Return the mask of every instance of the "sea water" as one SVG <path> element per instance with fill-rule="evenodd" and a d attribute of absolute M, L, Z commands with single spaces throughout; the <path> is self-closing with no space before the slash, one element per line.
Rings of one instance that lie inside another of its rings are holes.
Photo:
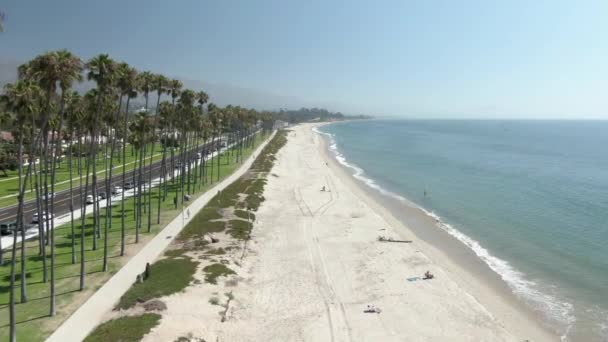
<path fill-rule="evenodd" d="M 331 135 L 331 148 L 340 162 L 351 169 L 356 178 L 386 195 L 407 198 L 441 221 L 438 229 L 444 229 L 473 251 L 506 282 L 515 295 L 546 318 L 546 322 L 567 341 L 608 341 L 608 121 L 511 121 L 453 120 L 370 120 L 338 123 L 321 127 L 320 131 Z"/>

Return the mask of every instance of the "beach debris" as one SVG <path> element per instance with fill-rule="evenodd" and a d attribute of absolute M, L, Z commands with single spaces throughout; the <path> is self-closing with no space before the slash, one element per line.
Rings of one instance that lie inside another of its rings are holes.
<path fill-rule="evenodd" d="M 404 243 L 412 243 L 412 240 L 398 240 L 391 237 L 387 237 L 381 235 L 377 237 L 377 241 L 383 242 L 387 242 Z"/>
<path fill-rule="evenodd" d="M 215 243 L 219 242 L 219 239 L 215 237 L 211 234 L 205 234 L 203 238 L 206 241 L 210 243 Z"/>
<path fill-rule="evenodd" d="M 167 309 L 167 306 L 163 301 L 156 299 L 147 302 L 143 304 L 143 307 L 145 311 L 163 311 Z"/>
<path fill-rule="evenodd" d="M 381 313 L 381 309 L 376 307 L 373 305 L 367 305 L 363 312 L 366 313 Z"/>
<path fill-rule="evenodd" d="M 406 279 L 410 282 L 413 282 L 418 280 L 422 280 L 421 279 L 420 277 L 411 277 Z"/>

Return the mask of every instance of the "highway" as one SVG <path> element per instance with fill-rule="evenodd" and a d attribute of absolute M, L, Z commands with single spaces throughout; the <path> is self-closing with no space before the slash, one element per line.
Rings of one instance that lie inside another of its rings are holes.
<path fill-rule="evenodd" d="M 55 193 L 54 213 L 54 217 L 56 217 L 70 212 L 70 191 L 68 189 Z M 16 221 L 17 211 L 17 205 L 0 209 L 0 223 L 12 222 Z M 37 212 L 36 203 L 36 199 L 24 202 L 24 217 L 26 226 L 31 222 L 32 216 Z M 81 208 L 84 200 L 81 196 L 80 187 L 74 186 L 72 193 L 74 211 Z M 112 176 L 111 187 L 117 186 L 124 189 L 122 172 L 117 168 Z M 161 172 L 162 160 L 152 163 L 152 179 L 160 178 Z M 97 186 L 98 192 L 106 192 L 105 181 L 98 174 Z M 201 145 L 198 150 L 193 149 L 188 152 L 188 158 L 192 160 L 196 159 L 196 152 L 202 153 L 205 147 Z M 135 182 L 138 176 L 137 171 L 133 180 L 133 170 L 127 171 L 125 182 Z M 167 173 L 174 172 L 171 168 L 171 162 L 170 153 L 168 152 L 166 157 L 167 169 Z M 143 176 L 144 182 L 148 182 L 150 167 L 146 165 L 145 172 Z M 178 153 L 174 157 L 174 163 L 177 164 L 180 159 Z M 92 184 L 90 184 L 88 194 L 92 194 Z M 84 197 L 85 187 L 83 184 L 82 189 L 82 195 Z M 90 176 L 88 181 L 92 182 L 92 177 Z M 49 202 L 49 211 L 50 209 L 50 200 Z M 211 143 L 206 144 L 211 146 Z M 83 175 L 83 182 L 85 181 Z"/>

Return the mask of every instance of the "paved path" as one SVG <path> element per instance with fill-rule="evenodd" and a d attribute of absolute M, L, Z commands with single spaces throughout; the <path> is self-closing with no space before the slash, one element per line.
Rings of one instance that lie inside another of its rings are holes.
<path fill-rule="evenodd" d="M 121 297 L 134 283 L 137 275 L 144 271 L 146 263 L 155 261 L 196 213 L 198 213 L 218 191 L 223 189 L 236 180 L 246 172 L 254 161 L 253 157 L 259 154 L 261 150 L 275 134 L 257 148 L 251 156 L 234 173 L 198 198 L 190 206 L 182 208 L 182 214 L 178 216 L 172 221 L 132 258 L 111 278 L 98 290 L 49 337 L 46 342 L 57 342 L 82 341 L 99 324 L 106 313 L 112 310 Z M 188 210 L 192 213 L 188 218 L 185 213 Z"/>

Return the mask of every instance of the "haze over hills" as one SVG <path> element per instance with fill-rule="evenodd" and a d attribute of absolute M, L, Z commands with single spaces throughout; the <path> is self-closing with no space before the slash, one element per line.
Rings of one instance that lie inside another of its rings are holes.
<path fill-rule="evenodd" d="M 224 84 L 214 83 L 209 83 L 201 81 L 175 77 L 183 82 L 185 88 L 196 90 L 203 90 L 208 93 L 212 102 L 218 105 L 223 106 L 230 104 L 262 110 L 278 110 L 282 108 L 298 108 L 306 106 L 318 106 L 318 104 L 312 103 L 294 97 L 284 96 L 263 91 Z M 6 60 L 0 60 L 0 87 L 2 87 L 7 83 L 14 82 L 17 77 L 17 68 L 22 62 Z M 91 82 L 85 81 L 74 86 L 75 90 L 81 92 L 85 92 L 94 86 Z M 156 94 L 151 92 L 149 100 L 151 106 L 155 106 L 156 100 Z M 143 103 L 143 98 L 135 104 Z M 168 98 L 164 96 L 160 100 L 165 100 Z"/>

